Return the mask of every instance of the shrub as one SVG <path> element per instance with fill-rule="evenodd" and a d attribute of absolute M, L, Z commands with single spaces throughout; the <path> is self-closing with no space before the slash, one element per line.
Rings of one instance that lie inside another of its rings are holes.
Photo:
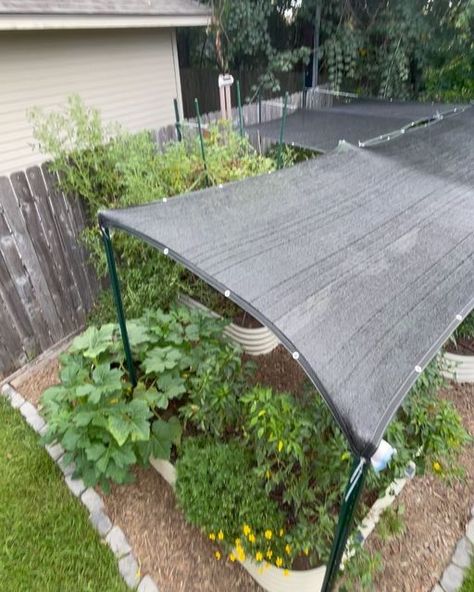
<path fill-rule="evenodd" d="M 91 226 L 84 232 L 84 240 L 91 254 L 91 261 L 100 277 L 106 274 L 106 261 L 99 231 L 96 224 L 98 209 L 135 205 L 206 187 L 206 183 L 220 184 L 271 171 L 275 168 L 274 160 L 258 155 L 249 143 L 225 125 L 211 125 L 205 136 L 207 172 L 201 158 L 199 141 L 195 134 L 181 142 L 169 142 L 162 151 L 158 150 L 149 131 L 130 135 L 116 124 L 104 125 L 97 110 L 86 107 L 78 96 L 69 99 L 65 110 L 46 114 L 37 108 L 30 113 L 35 137 L 41 151 L 52 156 L 51 170 L 59 174 L 59 186 L 67 194 L 79 195 L 86 205 Z M 122 280 L 124 305 L 129 315 L 139 316 L 144 308 L 169 307 L 180 289 L 187 291 L 188 277 L 179 266 L 139 240 L 119 232 L 114 235 L 114 246 Z M 112 321 L 115 317 L 111 294 L 106 292 L 102 295 L 95 319 Z"/>
<path fill-rule="evenodd" d="M 203 530 L 210 539 L 223 546 L 233 560 L 237 557 L 242 561 L 248 556 L 259 562 L 269 559 L 288 566 L 288 555 L 285 551 L 286 543 L 284 527 L 285 521 L 284 515 L 275 502 L 267 497 L 262 482 L 252 471 L 255 463 L 252 450 L 242 447 L 238 442 L 220 443 L 209 440 L 195 439 L 187 442 L 184 446 L 182 454 L 177 464 L 177 474 L 176 495 L 188 521 Z M 220 552 L 216 551 L 218 558 Z"/>
<path fill-rule="evenodd" d="M 99 484 L 107 490 L 110 481 L 125 483 L 133 479 L 129 469 L 137 462 L 146 464 L 151 456 L 169 459 L 172 444 L 179 444 L 181 429 L 180 421 L 169 409 L 170 403 L 202 390 L 204 382 L 225 385 L 231 384 L 241 370 L 239 349 L 222 340 L 223 322 L 197 312 L 182 308 L 166 313 L 159 311 L 148 311 L 142 318 L 128 322 L 128 331 L 138 375 L 138 384 L 134 390 L 131 386 L 123 357 L 123 349 L 117 326 L 110 324 L 98 328 L 92 327 L 73 341 L 68 353 L 61 357 L 60 384 L 45 391 L 42 401 L 49 427 L 46 438 L 47 442 L 59 441 L 67 451 L 66 462 L 75 461 L 77 475 L 82 477 L 87 485 Z M 213 361 L 215 354 L 222 355 L 222 363 L 216 366 Z"/>

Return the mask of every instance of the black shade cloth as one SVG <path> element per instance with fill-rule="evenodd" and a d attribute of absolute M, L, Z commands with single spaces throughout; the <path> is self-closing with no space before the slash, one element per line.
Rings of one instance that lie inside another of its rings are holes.
<path fill-rule="evenodd" d="M 359 99 L 344 103 L 338 102 L 334 107 L 317 110 L 302 109 L 288 115 L 284 129 L 284 143 L 323 152 L 327 152 L 337 147 L 339 141 L 344 141 L 357 145 L 385 134 L 392 133 L 421 120 L 431 119 L 441 114 L 461 107 L 447 104 L 387 101 L 364 99 Z M 281 128 L 281 119 L 276 119 L 271 121 L 246 127 L 246 131 L 252 135 L 258 132 L 264 137 L 274 141 L 279 141 Z"/>
<path fill-rule="evenodd" d="M 328 404 L 355 452 L 368 458 L 375 452 L 388 424 L 421 371 L 474 304 L 474 171 L 472 164 L 474 141 L 474 108 L 463 113 L 411 131 L 389 143 L 367 150 L 345 144 L 336 152 L 275 173 L 134 208 L 101 212 L 100 224 L 128 231 L 165 252 L 228 296 L 273 330 L 303 367 Z"/>

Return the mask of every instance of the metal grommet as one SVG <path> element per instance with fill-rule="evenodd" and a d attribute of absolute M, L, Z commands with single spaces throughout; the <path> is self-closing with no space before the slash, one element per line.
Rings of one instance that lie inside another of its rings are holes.
<path fill-rule="evenodd" d="M 456 320 L 461 321 L 463 320 L 463 316 L 459 314 L 456 315 Z"/>
<path fill-rule="evenodd" d="M 223 184 L 219 184 L 218 186 L 220 190 L 221 189 L 223 188 Z"/>
<path fill-rule="evenodd" d="M 293 352 L 292 356 L 294 360 L 298 360 L 299 358 L 299 352 Z"/>
<path fill-rule="evenodd" d="M 415 372 L 419 374 L 422 372 L 422 368 L 418 365 L 416 366 L 415 367 Z"/>
<path fill-rule="evenodd" d="M 165 203 L 167 202 L 167 198 L 165 196 L 162 201 Z"/>
<path fill-rule="evenodd" d="M 163 252 L 164 252 L 164 255 L 168 255 L 169 251 L 168 247 L 167 249 L 166 247 Z"/>
<path fill-rule="evenodd" d="M 228 297 L 226 298 L 230 297 L 230 290 L 226 290 L 224 293 L 225 297 Z"/>

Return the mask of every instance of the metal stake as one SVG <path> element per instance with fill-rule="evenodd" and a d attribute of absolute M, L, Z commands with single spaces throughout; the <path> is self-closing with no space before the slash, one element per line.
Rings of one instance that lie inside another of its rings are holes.
<path fill-rule="evenodd" d="M 336 533 L 331 552 L 327 565 L 324 582 L 322 587 L 321 592 L 331 592 L 338 572 L 340 567 L 358 501 L 363 488 L 369 464 L 363 458 L 356 458 L 353 464 L 350 478 L 345 491 L 340 511 Z"/>
<path fill-rule="evenodd" d="M 281 122 L 279 142 L 277 156 L 277 169 L 281 169 L 283 165 L 282 160 L 282 155 L 284 135 L 285 127 L 286 126 L 287 108 L 289 95 L 287 91 L 285 94 L 283 110 L 282 118 Z"/>
<path fill-rule="evenodd" d="M 198 125 L 201 153 L 202 158 L 205 171 L 206 181 L 206 185 L 208 186 L 210 185 L 206 159 L 204 141 L 202 131 L 201 119 L 199 107 L 199 103 L 197 98 L 195 98 L 195 108 L 197 121 Z"/>
<path fill-rule="evenodd" d="M 244 135 L 244 130 L 243 117 L 241 100 L 240 81 L 237 81 L 236 84 L 237 100 L 238 104 L 239 116 L 239 120 L 240 134 L 243 139 Z"/>
<path fill-rule="evenodd" d="M 122 340 L 125 354 L 130 381 L 133 387 L 137 386 L 137 381 L 135 369 L 133 362 L 129 339 L 127 330 L 120 289 L 117 273 L 113 249 L 112 242 L 110 236 L 109 229 L 102 225 L 100 228 L 104 244 L 111 283 Z"/>
<path fill-rule="evenodd" d="M 178 102 L 176 98 L 174 100 L 174 106 L 176 122 L 175 124 L 177 136 L 178 141 L 181 142 L 182 140 L 181 126 L 180 119 L 178 104 Z"/>

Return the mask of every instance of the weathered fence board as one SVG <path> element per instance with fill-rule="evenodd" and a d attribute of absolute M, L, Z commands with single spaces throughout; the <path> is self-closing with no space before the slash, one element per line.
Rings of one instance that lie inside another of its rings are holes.
<path fill-rule="evenodd" d="M 66 198 L 55 186 L 54 178 L 44 165 L 43 170 L 39 167 L 31 167 L 25 172 L 17 172 L 0 180 L 0 377 L 6 375 L 66 336 L 83 326 L 87 312 L 93 304 L 99 284 L 87 260 L 87 254 L 78 237 L 85 224 L 84 212 L 79 200 Z"/>

